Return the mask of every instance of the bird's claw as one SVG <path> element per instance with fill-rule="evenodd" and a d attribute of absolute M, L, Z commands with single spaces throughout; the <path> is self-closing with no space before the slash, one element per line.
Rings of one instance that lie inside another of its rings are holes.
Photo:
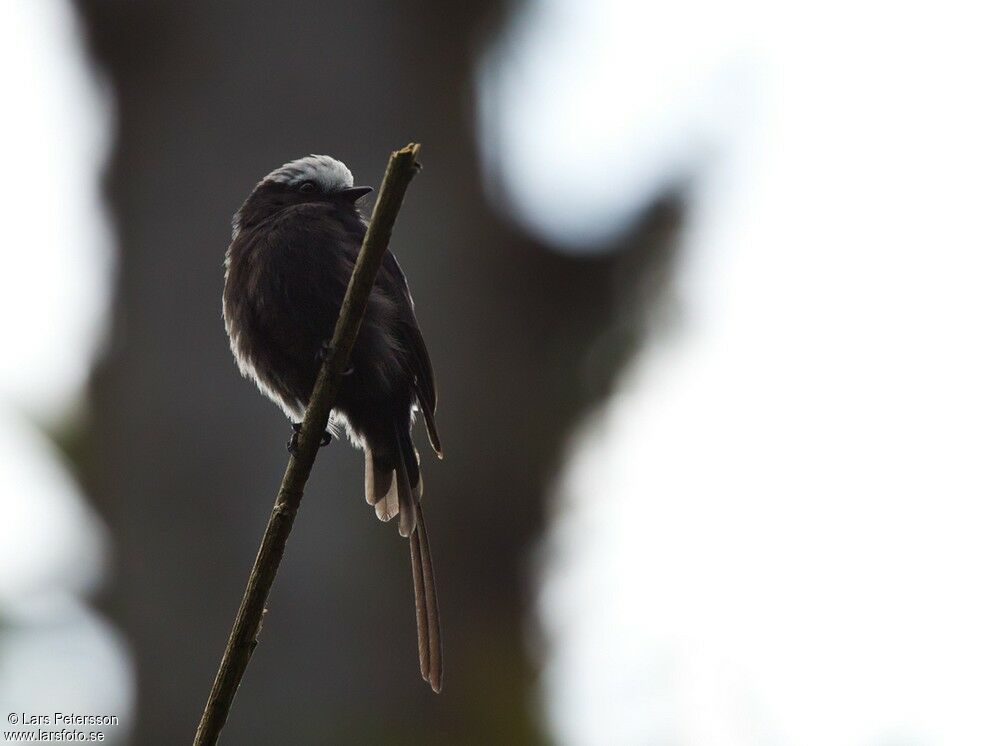
<path fill-rule="evenodd" d="M 302 423 L 292 423 L 292 428 L 293 432 L 286 446 L 289 453 L 293 454 L 297 451 L 300 433 L 301 433 Z M 328 431 L 324 431 L 320 443 L 320 448 L 330 444 L 332 440 L 332 433 Z"/>

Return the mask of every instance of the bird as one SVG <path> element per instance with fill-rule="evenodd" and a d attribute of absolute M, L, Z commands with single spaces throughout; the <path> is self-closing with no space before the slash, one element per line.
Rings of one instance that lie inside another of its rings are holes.
<path fill-rule="evenodd" d="M 294 453 L 302 420 L 367 229 L 367 222 L 357 203 L 373 189 L 356 185 L 346 164 L 327 155 L 311 155 L 283 164 L 259 181 L 232 219 L 232 237 L 224 261 L 223 320 L 239 371 L 254 382 L 291 419 L 293 432 L 287 448 Z M 437 393 L 430 358 L 415 316 L 414 305 L 404 273 L 392 251 L 385 252 L 350 359 L 339 385 L 323 445 L 342 427 L 351 442 L 364 452 L 366 499 L 382 522 L 398 517 L 399 534 L 409 539 L 417 622 L 418 656 L 422 676 L 436 693 L 442 687 L 443 659 L 435 577 L 421 500 L 423 489 L 419 456 L 410 434 L 417 410 L 421 412 L 430 444 L 440 459 L 443 455 L 435 420 Z"/>

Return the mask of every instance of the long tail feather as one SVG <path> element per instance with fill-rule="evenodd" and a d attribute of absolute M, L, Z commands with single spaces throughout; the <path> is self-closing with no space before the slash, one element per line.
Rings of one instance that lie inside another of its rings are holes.
<path fill-rule="evenodd" d="M 422 488 L 418 456 L 415 450 L 407 428 L 397 427 L 395 431 L 395 443 L 383 444 L 376 449 L 366 451 L 366 497 L 380 519 L 388 520 L 399 513 L 399 534 L 409 538 L 415 605 L 419 661 L 422 676 L 436 693 L 441 691 L 443 672 L 443 657 L 435 578 L 426 527 L 420 503 Z"/>
<path fill-rule="evenodd" d="M 430 669 L 430 656 L 428 642 L 428 625 L 426 593 L 423 577 L 421 550 L 421 538 L 419 532 L 414 532 L 410 537 L 409 542 L 415 601 L 418 650 L 421 674 L 424 680 L 428 680 Z"/>
<path fill-rule="evenodd" d="M 411 559 L 414 584 L 418 639 L 418 650 L 422 675 L 436 694 L 441 691 L 443 680 L 443 654 L 435 579 L 428 537 L 421 506 L 417 502 L 415 506 L 416 520 L 416 527 L 410 538 Z"/>

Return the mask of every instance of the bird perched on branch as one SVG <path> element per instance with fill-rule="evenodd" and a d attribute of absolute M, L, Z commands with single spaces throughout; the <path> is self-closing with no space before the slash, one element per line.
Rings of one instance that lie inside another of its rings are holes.
<path fill-rule="evenodd" d="M 233 353 L 243 375 L 255 381 L 262 392 L 279 405 L 294 423 L 288 450 L 295 450 L 298 432 L 368 226 L 356 205 L 372 188 L 355 186 L 352 174 L 344 164 L 328 156 L 313 155 L 285 164 L 260 181 L 233 218 L 232 241 L 226 253 L 223 314 Z M 417 323 L 405 276 L 391 251 L 385 253 L 348 366 L 339 387 L 324 444 L 328 443 L 335 426 L 342 425 L 352 441 L 365 452 L 365 496 L 381 520 L 388 521 L 397 516 L 400 535 L 409 537 L 415 594 L 421 675 L 439 692 L 442 678 L 442 654 L 433 568 L 421 503 L 422 485 L 418 455 L 410 436 L 415 409 L 421 410 L 432 447 L 440 458 L 442 452 L 435 424 L 436 391 L 430 359 Z"/>

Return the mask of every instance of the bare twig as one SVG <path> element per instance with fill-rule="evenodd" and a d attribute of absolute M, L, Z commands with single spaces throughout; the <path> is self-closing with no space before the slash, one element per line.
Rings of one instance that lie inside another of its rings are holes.
<path fill-rule="evenodd" d="M 419 144 L 411 144 L 391 155 L 366 234 L 328 347 L 329 351 L 318 375 L 303 422 L 295 451 L 290 458 L 217 674 L 194 739 L 195 746 L 215 745 L 226 721 L 235 695 L 255 647 L 269 591 L 275 578 L 309 476 L 336 396 L 341 374 L 346 368 L 382 258 L 387 249 L 392 229 L 409 183 L 421 166 L 417 161 Z"/>

